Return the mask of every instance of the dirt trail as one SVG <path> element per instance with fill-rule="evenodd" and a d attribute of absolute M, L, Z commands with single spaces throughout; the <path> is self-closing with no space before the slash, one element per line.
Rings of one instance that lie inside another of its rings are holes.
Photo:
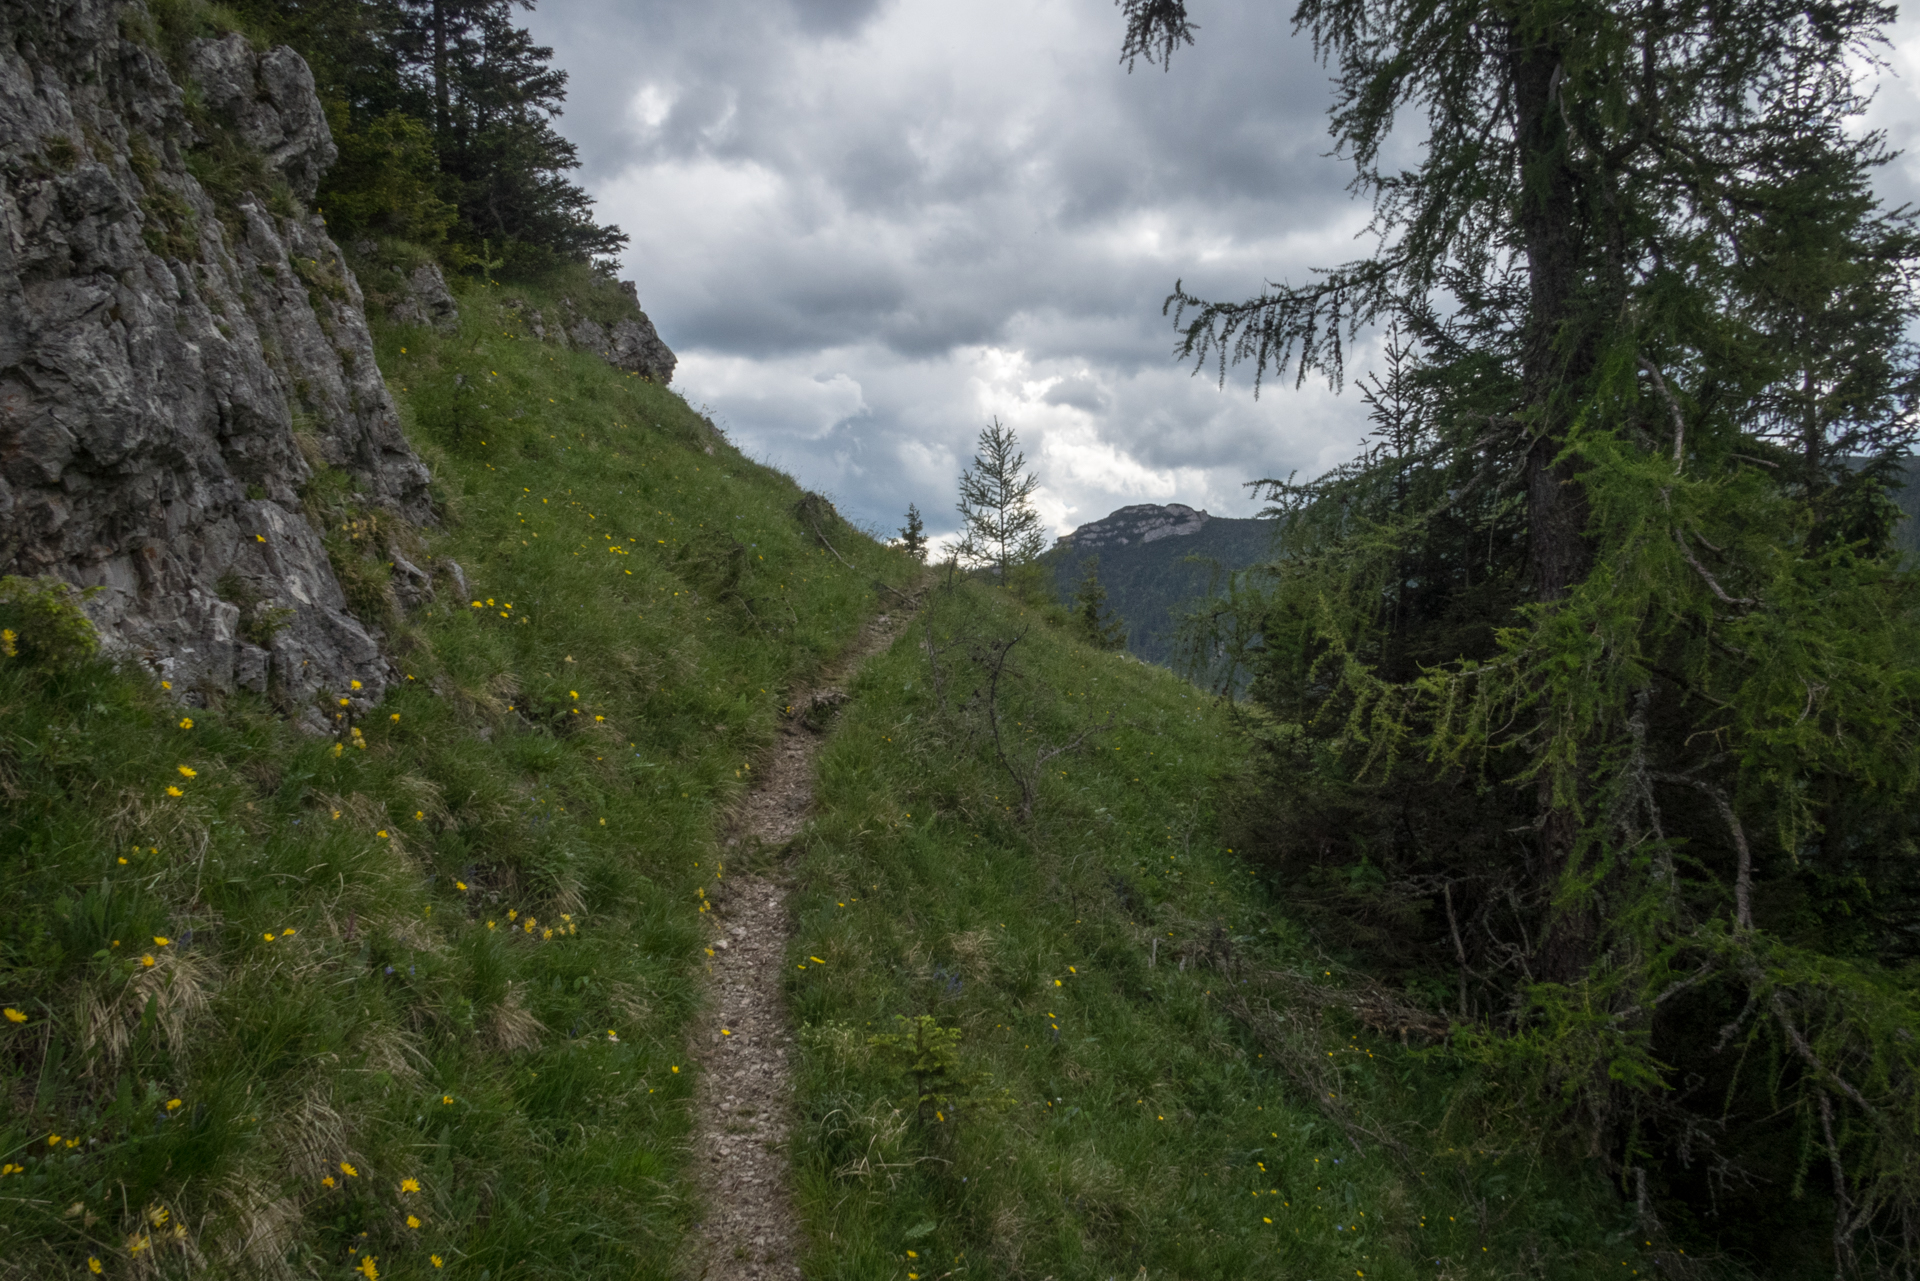
<path fill-rule="evenodd" d="M 791 1052 L 793 1037 L 780 992 L 792 923 L 786 908 L 789 885 L 777 869 L 766 875 L 727 873 L 712 921 L 708 1016 L 696 1029 L 691 1053 L 698 1063 L 694 1167 L 706 1213 L 695 1229 L 691 1275 L 702 1281 L 798 1281 L 802 1236 L 792 1201 L 787 1148 L 792 1112 Z M 727 828 L 727 866 L 745 865 L 755 848 L 778 849 L 799 833 L 813 801 L 814 763 L 833 709 L 847 697 L 840 687 L 866 658 L 885 649 L 909 625 L 913 610 L 897 608 L 874 618 L 815 688 L 797 694 L 778 741 L 756 768 L 757 784 Z"/>

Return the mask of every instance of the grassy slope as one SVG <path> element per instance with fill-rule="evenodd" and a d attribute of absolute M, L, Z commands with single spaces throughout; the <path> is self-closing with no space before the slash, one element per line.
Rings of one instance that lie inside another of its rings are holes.
<path fill-rule="evenodd" d="M 343 1275 L 372 1255 L 380 1276 L 665 1276 L 687 1208 L 676 1178 L 690 1073 L 676 1072 L 699 951 L 698 916 L 714 871 L 714 823 L 773 731 L 785 689 L 842 646 L 873 604 L 873 579 L 902 580 L 906 562 L 839 526 L 844 569 L 791 516 L 799 489 L 718 442 L 679 399 L 598 362 L 519 338 L 498 290 L 468 290 L 461 334 L 379 333 L 379 358 L 435 474 L 446 523 L 414 534 L 354 508 L 342 477 L 319 477 L 309 496 L 363 613 L 386 613 L 404 682 L 383 704 L 354 712 L 365 746 L 305 737 L 250 697 L 201 710 L 101 666 L 47 675 L 0 660 L 0 863 L 13 911 L 0 926 L 0 1001 L 27 1016 L 0 1025 L 0 1059 L 9 1101 L 1 1129 L 0 1273 L 76 1276 L 96 1257 L 108 1275 L 180 1275 L 203 1253 L 216 1276 Z M 415 556 L 459 561 L 481 609 L 441 588 L 438 603 L 409 617 L 393 612 L 384 551 L 390 537 Z"/>
<path fill-rule="evenodd" d="M 1038 625 L 1013 650 L 1024 671 L 1008 704 L 1026 755 L 1113 716 L 1113 728 L 1045 770 L 1034 818 L 1023 824 L 975 713 L 940 712 L 921 629 L 866 668 L 822 764 L 821 812 L 799 865 L 806 881 L 788 984 L 804 1045 L 796 1165 L 813 1244 L 808 1276 L 869 1279 L 959 1275 L 1108 1278 L 1630 1276 L 1647 1264 L 1609 1189 L 1580 1168 L 1536 1169 L 1489 1146 L 1498 1115 L 1442 1112 L 1448 1066 L 1316 1009 L 1346 1002 L 1340 982 L 1276 912 L 1277 901 L 1218 843 L 1209 800 L 1238 751 L 1225 714 L 1169 674 L 1122 657 L 1093 653 Z M 898 1110 L 905 1083 L 866 1043 L 900 1017 L 927 1013 L 962 1030 L 962 1066 L 989 1072 L 1019 1103 L 923 1125 Z M 935 640 L 1007 638 L 1025 622 L 1002 595 L 965 587 L 937 595 L 929 617 Z M 977 675 L 953 648 L 946 696 L 958 708 Z M 1229 1002 L 1274 1000 L 1279 1019 L 1234 1018 Z M 1392 1128 L 1409 1146 L 1398 1158 L 1364 1132 Z"/>

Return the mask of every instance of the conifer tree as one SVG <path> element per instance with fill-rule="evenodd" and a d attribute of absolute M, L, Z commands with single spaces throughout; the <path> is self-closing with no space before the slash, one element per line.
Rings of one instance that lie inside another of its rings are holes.
<path fill-rule="evenodd" d="M 310 63 L 342 158 L 324 180 L 319 200 L 339 234 L 384 232 L 434 246 L 447 236 L 473 250 L 489 240 L 513 266 L 535 267 L 555 261 L 584 261 L 616 253 L 628 240 L 616 227 L 596 223 L 589 195 L 565 176 L 579 165 L 577 149 L 553 128 L 565 99 L 566 72 L 550 65 L 554 53 L 513 22 L 514 8 L 532 9 L 531 0 L 234 0 L 234 6 L 263 32 L 296 47 Z"/>
<path fill-rule="evenodd" d="M 1000 424 L 997 417 L 981 432 L 973 465 L 960 476 L 958 510 L 963 520 L 964 532 L 956 553 L 963 563 L 992 569 L 997 583 L 1007 586 L 1015 570 L 1036 560 L 1046 546 L 1040 516 L 1030 501 L 1039 479 L 1026 471 L 1026 462 L 1013 429 Z"/>
<path fill-rule="evenodd" d="M 1331 133 L 1375 207 L 1376 252 L 1241 302 L 1170 296 L 1186 355 L 1216 368 L 1340 379 L 1362 329 L 1395 319 L 1421 352 L 1385 380 L 1408 393 L 1412 428 L 1316 482 L 1265 484 L 1281 519 L 1252 691 L 1303 737 L 1274 737 L 1262 834 L 1272 858 L 1302 872 L 1366 858 L 1386 879 L 1375 900 L 1339 899 L 1328 921 L 1378 913 L 1369 945 L 1393 963 L 1457 967 L 1456 1014 L 1475 1028 L 1461 1043 L 1506 1089 L 1525 1084 L 1543 1134 L 1577 1133 L 1627 1187 L 1682 1186 L 1702 1159 L 1795 1186 L 1820 1154 L 1835 1274 L 1920 1253 L 1920 1045 L 1886 1030 L 1920 1014 L 1894 968 L 1914 957 L 1920 587 L 1889 555 L 1886 485 L 1914 436 L 1913 272 L 1920 256 L 1911 214 L 1879 205 L 1867 179 L 1889 157 L 1881 134 L 1858 126 L 1891 7 L 1869 2 L 1804 7 L 1770 0 L 1521 0 L 1500 6 L 1301 0 L 1295 21 L 1335 70 Z M 1124 58 L 1164 62 L 1195 35 L 1183 0 L 1128 0 Z M 1423 143 L 1411 168 L 1383 169 L 1392 130 L 1408 114 Z M 1802 910 L 1853 925 L 1809 930 Z M 1740 1065 L 1771 1056 L 1764 1087 Z"/>
<path fill-rule="evenodd" d="M 1082 562 L 1082 577 L 1073 597 L 1073 615 L 1082 638 L 1097 649 L 1112 651 L 1124 648 L 1128 639 L 1125 622 L 1110 612 L 1107 592 L 1099 577 L 1098 556 L 1090 556 Z"/>
<path fill-rule="evenodd" d="M 906 516 L 906 524 L 900 529 L 901 545 L 908 555 L 919 561 L 924 562 L 927 556 L 927 541 L 924 530 L 923 519 L 917 508 L 917 504 L 910 503 Z"/>

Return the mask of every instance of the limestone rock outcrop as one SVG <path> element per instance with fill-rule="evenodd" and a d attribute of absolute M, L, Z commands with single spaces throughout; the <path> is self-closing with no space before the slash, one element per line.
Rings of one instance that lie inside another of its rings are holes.
<path fill-rule="evenodd" d="M 319 219 L 301 207 L 335 152 L 307 67 L 290 49 L 258 53 L 238 37 L 194 43 L 186 60 L 203 114 L 191 115 L 140 6 L 112 0 L 0 0 L 0 574 L 44 575 L 103 589 L 87 604 L 108 649 L 146 664 L 191 702 L 234 687 L 271 691 L 288 711 L 310 710 L 323 693 L 377 700 L 389 674 L 377 640 L 349 611 L 318 532 L 302 513 L 301 488 L 323 465 L 347 472 L 357 501 L 414 522 L 429 520 L 428 473 L 404 438 L 374 357 L 357 282 Z M 187 158 L 215 129 L 260 153 L 292 192 L 211 194 L 191 173 Z"/>
<path fill-rule="evenodd" d="M 389 317 L 396 324 L 431 326 L 444 332 L 454 332 L 459 326 L 459 313 L 457 303 L 438 264 L 426 263 L 418 266 L 406 277 L 404 293 L 389 311 Z"/>
<path fill-rule="evenodd" d="M 633 304 L 635 316 L 616 321 L 609 327 L 587 318 L 575 319 L 566 327 L 565 334 L 573 346 L 594 352 L 617 368 L 644 375 L 661 386 L 669 385 L 678 360 L 660 337 L 650 319 L 639 308 L 636 285 L 629 280 L 619 283 Z"/>
<path fill-rule="evenodd" d="M 1194 509 L 1184 504 L 1175 503 L 1166 505 L 1146 504 L 1132 505 L 1116 510 L 1100 520 L 1083 525 L 1059 539 L 1057 545 L 1070 547 L 1079 552 L 1096 551 L 1100 548 L 1146 544 L 1166 538 L 1187 536 L 1197 533 L 1213 519 L 1207 511 Z"/>

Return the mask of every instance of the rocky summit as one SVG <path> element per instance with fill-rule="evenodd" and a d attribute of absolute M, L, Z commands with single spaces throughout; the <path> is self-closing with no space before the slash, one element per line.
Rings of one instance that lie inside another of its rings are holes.
<path fill-rule="evenodd" d="M 1131 505 L 1117 510 L 1100 520 L 1083 525 L 1058 540 L 1057 546 L 1068 547 L 1080 552 L 1089 552 L 1108 547 L 1133 546 L 1197 533 L 1213 519 L 1208 512 L 1177 503 L 1163 505 L 1147 504 Z"/>

